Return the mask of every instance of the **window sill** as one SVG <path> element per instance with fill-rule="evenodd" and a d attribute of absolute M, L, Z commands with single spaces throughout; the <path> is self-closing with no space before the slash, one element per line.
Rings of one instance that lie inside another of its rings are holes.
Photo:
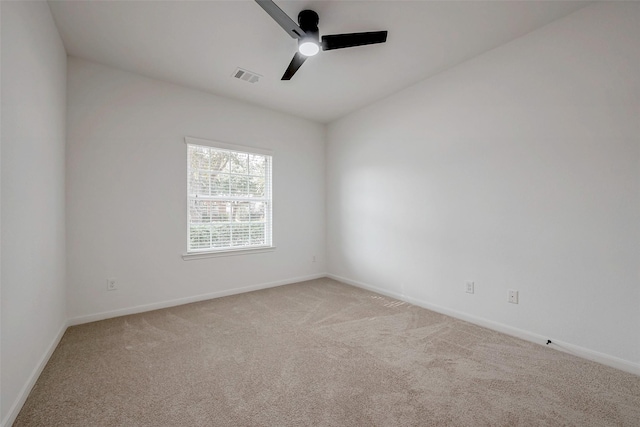
<path fill-rule="evenodd" d="M 262 247 L 242 249 L 227 250 L 221 251 L 201 252 L 197 252 L 187 253 L 182 255 L 183 260 L 187 261 L 192 260 L 208 258 L 221 257 L 241 255 L 246 255 L 259 253 L 272 252 L 277 248 L 274 246 L 269 247 Z"/>

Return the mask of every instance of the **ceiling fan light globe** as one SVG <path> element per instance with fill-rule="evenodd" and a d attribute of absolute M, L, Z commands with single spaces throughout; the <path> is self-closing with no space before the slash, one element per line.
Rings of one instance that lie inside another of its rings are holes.
<path fill-rule="evenodd" d="M 312 41 L 306 41 L 299 44 L 299 51 L 302 55 L 307 56 L 307 57 L 316 55 L 319 51 L 319 47 L 318 44 Z"/>

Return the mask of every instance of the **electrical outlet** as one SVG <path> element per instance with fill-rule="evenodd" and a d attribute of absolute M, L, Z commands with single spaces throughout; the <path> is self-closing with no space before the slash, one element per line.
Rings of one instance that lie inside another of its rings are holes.
<path fill-rule="evenodd" d="M 117 283 L 115 278 L 111 278 L 107 279 L 107 291 L 113 291 L 118 289 L 117 287 Z"/>
<path fill-rule="evenodd" d="M 509 303 L 518 304 L 519 302 L 518 291 L 516 290 L 508 290 L 508 301 Z"/>
<path fill-rule="evenodd" d="M 316 257 L 317 256 L 313 255 L 312 260 L 313 263 L 317 262 L 316 261 Z"/>
<path fill-rule="evenodd" d="M 474 293 L 474 282 L 472 281 L 467 281 L 466 284 L 466 292 L 472 294 Z"/>

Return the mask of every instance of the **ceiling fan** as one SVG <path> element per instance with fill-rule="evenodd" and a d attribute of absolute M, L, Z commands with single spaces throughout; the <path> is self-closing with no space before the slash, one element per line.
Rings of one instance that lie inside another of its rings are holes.
<path fill-rule="evenodd" d="M 318 14 L 311 10 L 303 10 L 298 14 L 298 25 L 271 0 L 255 0 L 291 37 L 298 40 L 298 49 L 281 80 L 290 80 L 307 58 L 318 53 L 321 47 L 324 51 L 386 42 L 387 31 L 381 31 L 328 35 L 323 35 L 320 43 L 318 25 L 319 19 Z"/>

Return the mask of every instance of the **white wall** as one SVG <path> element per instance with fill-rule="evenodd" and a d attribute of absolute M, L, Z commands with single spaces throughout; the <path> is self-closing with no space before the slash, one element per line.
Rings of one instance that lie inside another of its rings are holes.
<path fill-rule="evenodd" d="M 328 130 L 327 167 L 327 265 L 330 274 L 486 323 L 506 326 L 508 330 L 548 337 L 634 364 L 640 363 L 640 235 L 639 230 L 640 202 L 640 4 L 618 2 L 593 5 L 333 123 Z M 520 290 L 520 305 L 507 304 L 507 289 Z M 466 280 L 475 280 L 476 294 L 465 294 Z"/>
<path fill-rule="evenodd" d="M 2 61 L 1 91 L 2 99 L 1 220 L 1 277 L 2 287 L 1 320 L 1 420 L 8 425 L 17 413 L 51 348 L 56 343 L 65 325 L 65 152 L 66 54 L 46 2 L 3 2 L 1 3 Z"/>
<path fill-rule="evenodd" d="M 135 307 L 149 305 L 157 307 L 203 295 L 215 296 L 239 291 L 245 288 L 287 282 L 320 275 L 325 271 L 324 254 L 324 127 L 305 120 L 239 102 L 184 88 L 75 58 L 69 58 L 68 81 L 67 219 L 69 317 L 76 322 L 136 311 Z M 273 192 L 275 252 L 184 261 L 181 256 L 186 250 L 186 154 L 185 135 L 274 150 Z M 108 277 L 117 278 L 119 290 L 110 292 L 105 291 Z"/>

